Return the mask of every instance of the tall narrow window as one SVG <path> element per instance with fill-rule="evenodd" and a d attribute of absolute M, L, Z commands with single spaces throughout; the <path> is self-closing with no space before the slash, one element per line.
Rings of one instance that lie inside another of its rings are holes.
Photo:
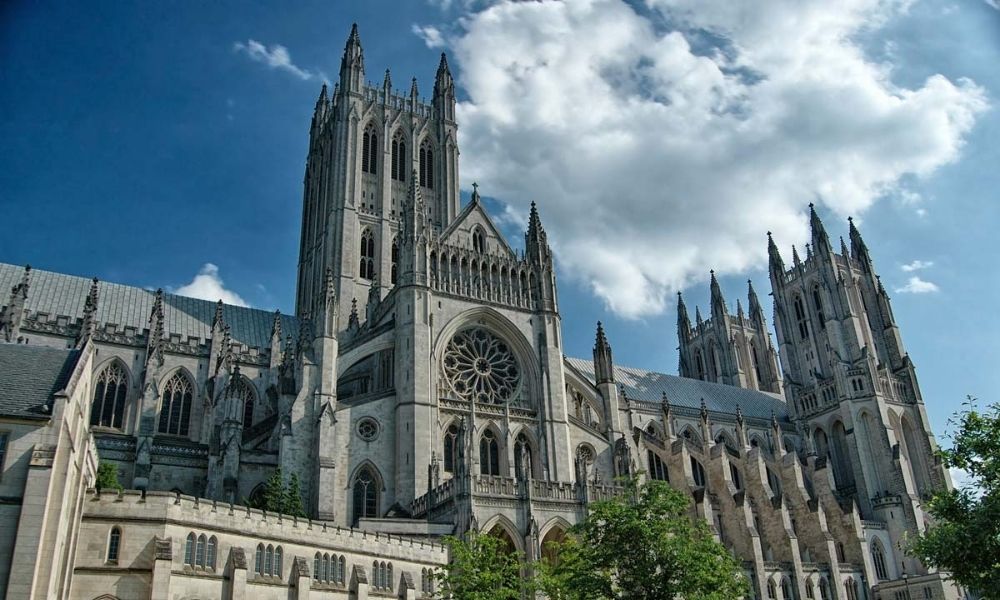
<path fill-rule="evenodd" d="M 879 581 L 883 581 L 889 579 L 888 574 L 885 556 L 880 540 L 874 539 L 871 545 L 871 551 L 876 574 Z"/>
<path fill-rule="evenodd" d="M 825 329 L 825 319 L 823 309 L 823 305 L 820 293 L 819 287 L 817 286 L 813 288 L 813 296 L 814 304 L 817 314 L 821 329 Z"/>
<path fill-rule="evenodd" d="M 343 585 L 345 583 L 346 561 L 344 556 L 340 556 L 337 561 L 336 583 Z"/>
<path fill-rule="evenodd" d="M 757 379 L 758 385 L 763 385 L 763 379 L 761 373 L 757 351 L 756 346 L 751 346 L 752 360 L 755 373 Z"/>
<path fill-rule="evenodd" d="M 453 424 L 448 427 L 444 437 L 444 471 L 450 473 L 454 473 L 457 468 L 458 456 L 458 427 Z"/>
<path fill-rule="evenodd" d="M 472 236 L 473 248 L 475 252 L 480 253 L 485 253 L 485 239 L 482 230 L 477 227 L 473 232 Z"/>
<path fill-rule="evenodd" d="M 419 166 L 420 182 L 421 186 L 429 189 L 433 189 L 433 179 L 434 175 L 433 168 L 433 151 L 429 142 L 425 140 L 420 146 L 419 155 Z"/>
<path fill-rule="evenodd" d="M 362 171 L 366 173 L 377 174 L 377 162 L 378 139 L 374 125 L 369 124 L 366 128 L 363 134 L 363 143 L 361 160 L 362 164 Z"/>
<path fill-rule="evenodd" d="M 793 303 L 794 309 L 799 331 L 800 339 L 807 339 L 809 336 L 809 332 L 807 318 L 804 306 L 800 296 L 795 296 Z"/>
<path fill-rule="evenodd" d="M 128 378 L 124 368 L 117 362 L 113 362 L 103 369 L 97 379 L 97 383 L 91 410 L 91 425 L 108 427 L 119 429 L 123 427 L 125 404 L 128 387 Z"/>
<path fill-rule="evenodd" d="M 320 571 L 321 563 L 321 557 L 318 552 L 314 554 L 313 577 L 314 581 L 323 581 Z"/>
<path fill-rule="evenodd" d="M 169 380 L 164 388 L 160 410 L 159 432 L 168 434 L 184 436 L 188 435 L 193 392 L 190 380 L 183 373 L 178 372 Z"/>
<path fill-rule="evenodd" d="M 705 380 L 705 367 L 703 358 L 700 349 L 695 354 L 695 359 L 697 375 L 697 379 L 701 380 Z"/>
<path fill-rule="evenodd" d="M 210 569 L 215 569 L 216 563 L 217 543 L 217 538 L 213 536 L 208 539 L 207 548 L 206 567 Z"/>
<path fill-rule="evenodd" d="M 365 279 L 374 279 L 375 271 L 374 265 L 375 263 L 375 242 L 374 235 L 371 229 L 365 229 L 362 234 L 360 242 L 360 263 L 359 276 Z"/>
<path fill-rule="evenodd" d="M 243 423 L 244 427 L 249 427 L 253 424 L 256 395 L 252 385 L 242 376 L 236 379 L 230 381 L 231 388 L 230 392 L 232 396 L 239 399 L 243 406 Z"/>
<path fill-rule="evenodd" d="M 500 476 L 499 445 L 495 435 L 492 430 L 488 429 L 484 433 L 480 443 L 480 455 L 479 457 L 481 474 L 485 475 Z"/>
<path fill-rule="evenodd" d="M 275 550 L 275 554 L 274 563 L 271 575 L 277 577 L 282 577 L 283 570 L 282 566 L 283 556 L 283 551 L 280 545 Z"/>
<path fill-rule="evenodd" d="M 260 575 L 264 573 L 264 548 L 262 544 L 258 544 L 256 552 L 255 561 L 255 574 Z M 188 537 L 193 537 L 193 533 L 192 536 Z"/>
<path fill-rule="evenodd" d="M 648 450 L 647 456 L 649 471 L 649 475 L 652 480 L 665 481 L 669 482 L 669 478 L 666 466 L 663 462 L 659 455 L 651 450 Z"/>
<path fill-rule="evenodd" d="M 377 480 L 370 468 L 366 466 L 359 471 L 355 478 L 353 486 L 353 521 L 356 525 L 361 518 L 374 518 L 378 516 L 378 497 Z"/>
<path fill-rule="evenodd" d="M 523 432 L 516 437 L 514 450 L 515 452 L 515 471 L 518 476 L 527 479 L 532 478 L 532 455 L 530 442 Z"/>
<path fill-rule="evenodd" d="M 730 467 L 731 479 L 735 488 L 738 490 L 742 490 L 742 483 L 740 473 L 738 467 L 734 463 L 730 463 Z"/>
<path fill-rule="evenodd" d="M 690 461 L 694 483 L 696 487 L 705 487 L 706 483 L 705 471 L 700 462 L 691 455 Z"/>
<path fill-rule="evenodd" d="M 397 279 L 399 255 L 399 246 L 398 239 L 393 239 L 391 247 L 391 268 L 390 281 L 393 286 L 397 283 Z"/>
<path fill-rule="evenodd" d="M 391 175 L 393 179 L 402 182 L 406 182 L 406 150 L 404 138 L 402 132 L 397 132 L 392 141 L 391 148 Z"/>
<path fill-rule="evenodd" d="M 207 541 L 206 537 L 203 533 L 197 539 L 195 558 L 195 565 L 201 567 L 205 567 L 206 551 L 206 545 Z"/>
<path fill-rule="evenodd" d="M 184 561 L 184 565 L 194 566 L 194 559 L 195 534 L 193 532 L 188 535 L 186 539 Z"/>
<path fill-rule="evenodd" d="M 121 529 L 116 526 L 111 529 L 109 536 L 107 552 L 107 562 L 114 564 L 118 562 L 121 540 Z"/>

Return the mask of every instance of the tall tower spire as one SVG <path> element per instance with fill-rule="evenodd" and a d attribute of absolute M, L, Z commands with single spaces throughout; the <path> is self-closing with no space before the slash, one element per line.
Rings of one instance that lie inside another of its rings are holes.
<path fill-rule="evenodd" d="M 346 44 L 341 63 L 339 88 L 342 94 L 361 94 L 364 84 L 364 68 L 363 53 L 357 26 L 354 22 Z"/>
<path fill-rule="evenodd" d="M 442 53 L 436 75 L 433 93 L 433 104 L 437 117 L 446 121 L 455 122 L 455 110 L 456 100 L 454 79 L 451 74 L 445 53 Z"/>
<path fill-rule="evenodd" d="M 593 351 L 596 381 L 598 384 L 605 383 L 614 382 L 612 350 L 605 334 L 602 323 L 598 320 L 597 327 L 595 345 Z"/>
<path fill-rule="evenodd" d="M 814 204 L 810 203 L 810 221 L 812 240 L 812 248 L 815 255 L 822 257 L 829 257 L 832 253 L 832 248 L 829 237 L 815 208 Z"/>
<path fill-rule="evenodd" d="M 548 262 L 550 258 L 550 251 L 547 242 L 547 236 L 542 226 L 535 202 L 531 203 L 528 229 L 525 235 L 525 245 L 526 253 L 529 259 L 539 263 L 544 264 Z"/>
<path fill-rule="evenodd" d="M 678 335 L 681 345 L 684 345 L 686 341 L 690 339 L 692 334 L 691 327 L 691 322 L 681 292 L 678 292 L 677 319 L 677 323 Z"/>
<path fill-rule="evenodd" d="M 773 239 L 772 234 L 769 230 L 767 233 L 768 241 L 769 269 L 771 276 L 772 286 L 780 286 L 783 282 L 785 270 L 784 263 L 777 246 Z"/>
<path fill-rule="evenodd" d="M 711 303 L 711 307 L 712 317 L 721 323 L 721 320 L 726 318 L 728 315 L 726 304 L 721 289 L 713 269 L 710 273 Z"/>

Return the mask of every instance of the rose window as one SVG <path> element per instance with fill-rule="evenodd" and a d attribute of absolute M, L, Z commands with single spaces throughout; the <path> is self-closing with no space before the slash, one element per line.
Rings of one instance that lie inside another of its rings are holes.
<path fill-rule="evenodd" d="M 507 343 L 485 330 L 476 328 L 461 331 L 450 341 L 444 355 L 443 363 L 445 377 L 456 394 L 464 399 L 487 403 L 502 404 L 514 399 L 520 387 L 521 375 L 517 360 Z"/>

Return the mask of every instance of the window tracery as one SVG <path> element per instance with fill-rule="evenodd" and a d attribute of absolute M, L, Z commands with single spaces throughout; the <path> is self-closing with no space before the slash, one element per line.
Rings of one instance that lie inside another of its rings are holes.
<path fill-rule="evenodd" d="M 373 124 L 369 124 L 365 129 L 363 134 L 362 157 L 362 170 L 364 173 L 377 174 L 377 169 L 378 138 L 375 128 Z"/>
<path fill-rule="evenodd" d="M 485 329 L 475 328 L 461 331 L 454 336 L 447 346 L 443 360 L 444 376 L 456 394 L 465 400 L 496 404 L 504 404 L 516 398 L 521 386 L 521 374 L 519 365 L 509 345 Z"/>
<path fill-rule="evenodd" d="M 375 271 L 374 265 L 375 249 L 375 241 L 373 232 L 366 228 L 362 234 L 360 244 L 360 261 L 359 276 L 365 279 L 374 279 Z"/>
<path fill-rule="evenodd" d="M 391 148 L 391 175 L 393 179 L 402 182 L 406 182 L 406 146 L 402 132 L 397 132 L 392 141 Z"/>
<path fill-rule="evenodd" d="M 184 436 L 188 435 L 193 392 L 190 380 L 182 373 L 178 371 L 168 382 L 164 388 L 160 410 L 160 416 L 158 429 L 160 433 Z"/>
<path fill-rule="evenodd" d="M 123 425 L 128 386 L 128 377 L 123 367 L 117 362 L 113 362 L 102 370 L 97 380 L 91 411 L 91 425 L 121 429 Z"/>
<path fill-rule="evenodd" d="M 433 151 L 429 142 L 426 140 L 420 145 L 419 156 L 419 173 L 421 186 L 430 189 L 434 189 L 433 181 L 434 177 L 433 164 Z"/>

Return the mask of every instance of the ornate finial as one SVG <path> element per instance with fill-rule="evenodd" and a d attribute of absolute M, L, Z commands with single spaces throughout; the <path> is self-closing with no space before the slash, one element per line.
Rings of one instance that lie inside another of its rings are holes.
<path fill-rule="evenodd" d="M 349 315 L 348 326 L 349 329 L 355 329 L 359 327 L 359 319 L 357 305 L 357 301 L 356 297 L 352 299 L 351 306 L 351 310 Z"/>
<path fill-rule="evenodd" d="M 707 405 L 704 398 L 702 396 L 701 400 L 700 415 L 703 421 L 707 421 L 708 417 L 708 410 Z"/>
<path fill-rule="evenodd" d="M 281 315 L 280 310 L 275 310 L 272 327 L 272 337 L 280 341 L 282 335 L 281 320 Z"/>
<path fill-rule="evenodd" d="M 739 403 L 737 403 L 736 408 L 736 420 L 738 424 L 742 427 L 744 423 L 743 413 L 742 412 L 741 407 Z"/>
<path fill-rule="evenodd" d="M 213 329 L 214 329 L 223 325 L 223 302 L 220 298 L 217 303 L 214 317 L 213 322 Z"/>
<path fill-rule="evenodd" d="M 671 407 L 670 403 L 665 390 L 661 391 L 661 403 L 663 411 L 669 412 Z"/>
<path fill-rule="evenodd" d="M 772 408 L 771 415 L 771 424 L 773 428 L 778 429 L 779 427 L 778 421 L 775 413 L 773 409 Z"/>
<path fill-rule="evenodd" d="M 478 202 L 480 199 L 480 195 L 478 191 L 479 186 L 477 182 L 472 183 L 473 190 L 471 198 L 472 202 Z"/>

